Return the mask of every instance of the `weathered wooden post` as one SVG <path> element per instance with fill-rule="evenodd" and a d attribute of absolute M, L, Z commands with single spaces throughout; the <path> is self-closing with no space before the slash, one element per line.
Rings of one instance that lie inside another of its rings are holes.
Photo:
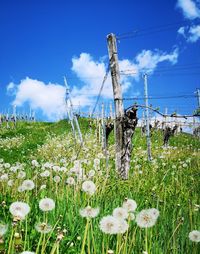
<path fill-rule="evenodd" d="M 137 124 L 137 119 L 136 115 L 137 109 L 136 107 L 131 107 L 131 109 L 125 113 L 124 110 L 122 96 L 122 91 L 120 83 L 120 79 L 118 59 L 117 49 L 116 36 L 113 34 L 109 34 L 107 37 L 109 57 L 110 63 L 110 67 L 112 82 L 114 98 L 115 110 L 115 138 L 116 164 L 116 168 L 118 172 L 122 179 L 128 179 L 128 174 L 130 166 L 130 160 L 132 149 L 132 137 L 134 133 L 135 128 Z"/>
<path fill-rule="evenodd" d="M 113 90 L 114 98 L 115 112 L 116 116 L 115 120 L 116 128 L 115 138 L 116 146 L 116 168 L 118 172 L 123 178 L 127 178 L 127 174 L 126 172 L 122 172 L 122 163 L 121 159 L 123 154 L 123 121 L 124 111 L 122 97 L 122 91 L 120 83 L 120 78 L 119 69 L 118 58 L 117 47 L 116 38 L 114 34 L 109 34 L 107 37 L 108 48 L 110 64 L 110 68 L 112 81 Z"/>

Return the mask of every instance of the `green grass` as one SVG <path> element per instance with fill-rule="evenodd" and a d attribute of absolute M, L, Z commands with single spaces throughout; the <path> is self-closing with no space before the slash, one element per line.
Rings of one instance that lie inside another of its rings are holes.
<path fill-rule="evenodd" d="M 0 164 L 0 177 L 4 174 L 8 174 L 8 179 L 13 181 L 13 185 L 8 187 L 8 180 L 0 181 L 0 201 L 1 205 L 0 212 L 0 221 L 8 224 L 9 228 L 0 244 L 0 252 L 9 254 L 20 253 L 24 250 L 36 251 L 37 247 L 41 249 L 38 253 L 54 254 L 53 253 L 68 254 L 107 254 L 107 249 L 112 249 L 115 254 L 139 254 L 148 249 L 148 253 L 157 254 L 195 254 L 200 253 L 199 243 L 195 243 L 189 240 L 188 235 L 192 230 L 200 230 L 199 203 L 199 157 L 200 141 L 189 134 L 178 134 L 170 139 L 170 148 L 166 149 L 162 148 L 162 132 L 158 131 L 152 134 L 152 162 L 147 161 L 145 137 L 141 137 L 140 129 L 136 129 L 133 140 L 134 148 L 132 154 L 129 180 L 123 182 L 116 174 L 114 164 L 115 153 L 114 148 L 114 138 L 113 133 L 109 139 L 109 159 L 107 168 L 105 157 L 95 133 L 95 126 L 90 130 L 88 124 L 88 119 L 80 119 L 80 124 L 84 137 L 85 143 L 82 148 L 79 143 L 74 141 L 70 126 L 65 120 L 57 123 L 20 123 L 17 129 L 0 129 L 0 140 L 8 138 L 24 137 L 19 145 L 0 147 L 0 157 L 5 161 Z M 155 225 L 147 230 L 139 228 L 134 220 L 130 222 L 128 232 L 122 235 L 105 235 L 99 228 L 99 222 L 103 216 L 112 214 L 114 208 L 122 206 L 125 198 L 133 198 L 138 204 L 135 215 L 143 209 L 156 208 L 160 211 L 160 215 Z M 94 195 L 89 196 L 82 191 L 82 180 L 72 173 L 76 183 L 75 187 L 66 184 L 69 173 L 77 159 L 81 161 L 81 167 L 87 179 L 89 170 L 94 169 L 94 158 L 100 158 L 100 168 L 91 179 L 96 185 L 97 189 Z M 27 217 L 14 227 L 12 223 L 13 218 L 9 211 L 10 204 L 16 201 L 24 201 L 30 205 L 31 210 Z M 100 214 L 95 218 L 91 219 L 88 230 L 85 235 L 87 240 L 84 245 L 84 233 L 86 229 L 87 220 L 79 215 L 79 209 L 87 206 L 100 207 Z M 42 241 L 46 247 L 45 251 L 41 251 L 42 247 L 39 243 L 40 235 L 35 229 L 35 223 L 47 221 L 54 227 L 53 231 L 45 236 Z M 55 209 L 45 214 L 38 208 L 39 201 L 45 197 L 52 198 L 56 203 Z M 67 168 L 64 172 L 56 172 L 51 168 L 50 176 L 45 178 L 40 176 L 45 162 L 53 163 L 58 166 Z M 4 163 L 14 164 L 19 161 L 27 174 L 24 179 L 18 179 L 17 175 L 21 168 L 14 172 L 5 167 Z M 18 192 L 18 188 L 25 179 L 32 179 L 36 187 L 30 191 Z M 12 229 L 20 235 L 19 239 L 10 236 Z M 60 241 L 56 241 L 57 236 L 64 230 L 64 238 Z M 39 162 L 39 167 L 33 167 L 30 162 L 34 159 Z M 60 175 L 60 182 L 56 183 L 52 178 Z M 43 190 L 39 189 L 43 185 L 47 185 Z"/>

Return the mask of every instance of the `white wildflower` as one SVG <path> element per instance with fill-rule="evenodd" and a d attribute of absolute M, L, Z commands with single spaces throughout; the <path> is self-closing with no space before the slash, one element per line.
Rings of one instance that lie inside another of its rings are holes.
<path fill-rule="evenodd" d="M 52 226 L 46 223 L 39 223 L 35 225 L 35 229 L 40 233 L 44 233 L 44 234 L 48 233 L 52 230 Z"/>
<path fill-rule="evenodd" d="M 200 242 L 200 231 L 198 230 L 194 230 L 190 232 L 189 235 L 189 239 L 194 242 Z"/>
<path fill-rule="evenodd" d="M 97 216 L 99 213 L 99 208 L 93 208 L 89 206 L 88 206 L 85 208 L 80 210 L 80 214 L 82 217 L 93 218 L 97 217 Z"/>
<path fill-rule="evenodd" d="M 160 213 L 158 209 L 154 208 L 150 208 L 152 209 L 148 209 L 149 211 L 154 217 L 156 220 L 158 218 Z"/>
<path fill-rule="evenodd" d="M 137 202 L 136 204 L 135 200 L 131 199 L 126 199 L 123 204 L 122 207 L 128 211 L 129 212 L 134 212 L 135 211 L 137 207 Z"/>
<path fill-rule="evenodd" d="M 43 171 L 45 172 L 40 173 L 40 176 L 43 177 L 49 177 L 50 175 L 50 171 L 48 170 Z"/>
<path fill-rule="evenodd" d="M 151 227 L 155 225 L 156 221 L 156 219 L 152 212 L 150 212 L 150 209 L 146 209 L 148 210 L 143 210 L 137 214 L 136 218 L 136 222 L 139 227 L 144 228 Z"/>
<path fill-rule="evenodd" d="M 68 177 L 66 181 L 68 183 L 66 184 L 73 185 L 75 184 L 75 181 L 73 177 Z"/>
<path fill-rule="evenodd" d="M 32 160 L 31 164 L 32 162 L 32 166 L 37 167 L 39 167 L 39 162 L 38 164 L 37 160 Z"/>
<path fill-rule="evenodd" d="M 18 179 L 22 179 L 25 178 L 26 174 L 24 171 L 20 171 L 17 176 Z"/>
<path fill-rule="evenodd" d="M 1 181 L 5 182 L 8 181 L 9 177 L 8 179 L 8 174 L 4 173 L 6 174 L 1 175 L 0 180 Z"/>
<path fill-rule="evenodd" d="M 95 174 L 95 170 L 90 170 L 88 173 L 89 178 L 90 177 L 93 177 Z"/>
<path fill-rule="evenodd" d="M 13 187 L 14 180 L 10 179 L 9 181 L 8 179 L 7 185 L 11 187 L 12 185 Z"/>
<path fill-rule="evenodd" d="M 128 217 L 128 212 L 125 208 L 121 207 L 117 207 L 119 208 L 115 208 L 113 211 L 113 216 L 118 219 L 121 220 L 127 219 Z"/>
<path fill-rule="evenodd" d="M 22 192 L 26 190 L 24 188 L 21 184 L 21 186 L 19 186 L 17 190 L 19 191 L 17 192 Z"/>
<path fill-rule="evenodd" d="M 4 166 L 6 169 L 10 168 L 11 165 L 9 163 L 5 163 Z"/>
<path fill-rule="evenodd" d="M 95 184 L 91 181 L 87 181 L 83 182 L 82 186 L 82 190 L 87 193 L 91 195 L 93 195 L 95 193 L 96 189 L 96 188 Z"/>
<path fill-rule="evenodd" d="M 119 229 L 119 220 L 112 216 L 106 216 L 101 219 L 100 223 L 99 227 L 100 226 L 101 231 L 107 234 L 117 234 Z"/>
<path fill-rule="evenodd" d="M 124 234 L 128 229 L 128 224 L 126 220 L 119 220 L 119 224 L 118 231 L 117 233 Z"/>
<path fill-rule="evenodd" d="M 59 183 L 61 180 L 60 176 L 56 175 L 57 176 L 54 176 L 53 180 L 55 181 L 53 182 Z"/>
<path fill-rule="evenodd" d="M 24 189 L 25 190 L 30 190 L 34 189 L 35 185 L 33 181 L 28 179 L 26 180 L 24 180 L 22 184 L 22 186 Z"/>
<path fill-rule="evenodd" d="M 39 204 L 39 208 L 43 211 L 44 211 L 44 212 L 53 210 L 55 207 L 55 203 L 53 199 L 48 198 L 44 198 L 40 200 Z"/>
<path fill-rule="evenodd" d="M 0 238 L 6 233 L 8 229 L 8 225 L 6 224 L 0 223 Z"/>
<path fill-rule="evenodd" d="M 20 219 L 24 219 L 26 215 L 30 212 L 30 208 L 28 204 L 24 202 L 15 202 L 11 204 L 9 210 L 11 214 L 15 217 L 19 217 Z"/>

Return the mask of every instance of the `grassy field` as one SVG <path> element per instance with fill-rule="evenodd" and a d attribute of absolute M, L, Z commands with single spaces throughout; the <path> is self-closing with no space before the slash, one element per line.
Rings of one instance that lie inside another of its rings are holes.
<path fill-rule="evenodd" d="M 115 161 L 114 138 L 112 134 L 109 140 L 108 154 L 106 158 L 95 132 L 95 124 L 90 130 L 87 119 L 80 119 L 80 125 L 85 138 L 83 147 L 73 137 L 69 123 L 62 121 L 55 123 L 19 123 L 16 129 L 0 128 L 0 253 L 12 254 L 16 253 L 59 254 L 105 254 L 109 253 L 120 254 L 138 254 L 142 253 L 163 254 L 200 254 L 199 231 L 197 233 L 197 239 L 189 237 L 189 233 L 194 230 L 200 230 L 199 170 L 200 160 L 200 140 L 188 134 L 179 134 L 171 138 L 169 147 L 162 148 L 162 133 L 158 131 L 152 134 L 152 162 L 147 161 L 145 138 L 141 136 L 140 129 L 137 129 L 133 139 L 134 148 L 131 160 L 131 167 L 128 180 L 122 181 L 115 172 Z M 152 225 L 143 226 L 138 222 L 143 210 L 154 208 L 157 213 L 157 219 L 153 218 Z M 128 200 L 134 200 L 138 207 L 127 208 Z M 111 222 L 107 216 L 113 214 Z M 110 223 L 105 224 L 106 217 Z M 113 227 L 117 227 L 116 232 Z"/>

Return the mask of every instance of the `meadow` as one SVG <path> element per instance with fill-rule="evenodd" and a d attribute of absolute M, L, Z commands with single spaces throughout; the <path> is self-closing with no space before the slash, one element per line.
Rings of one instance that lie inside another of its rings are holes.
<path fill-rule="evenodd" d="M 171 138 L 169 147 L 162 147 L 162 131 L 154 131 L 152 135 L 152 153 L 153 159 L 150 163 L 147 158 L 145 137 L 141 136 L 141 131 L 137 127 L 133 140 L 133 149 L 129 179 L 125 181 L 120 179 L 115 170 L 115 159 L 114 138 L 113 133 L 109 138 L 107 154 L 103 150 L 96 133 L 95 122 L 90 129 L 88 119 L 80 119 L 81 130 L 84 134 L 84 143 L 82 147 L 79 142 L 74 140 L 69 123 L 64 120 L 56 123 L 19 123 L 16 129 L 0 128 L 0 253 L 13 254 L 23 253 L 50 254 L 142 254 L 200 254 L 200 207 L 199 190 L 200 140 L 189 134 L 180 133 Z"/>

